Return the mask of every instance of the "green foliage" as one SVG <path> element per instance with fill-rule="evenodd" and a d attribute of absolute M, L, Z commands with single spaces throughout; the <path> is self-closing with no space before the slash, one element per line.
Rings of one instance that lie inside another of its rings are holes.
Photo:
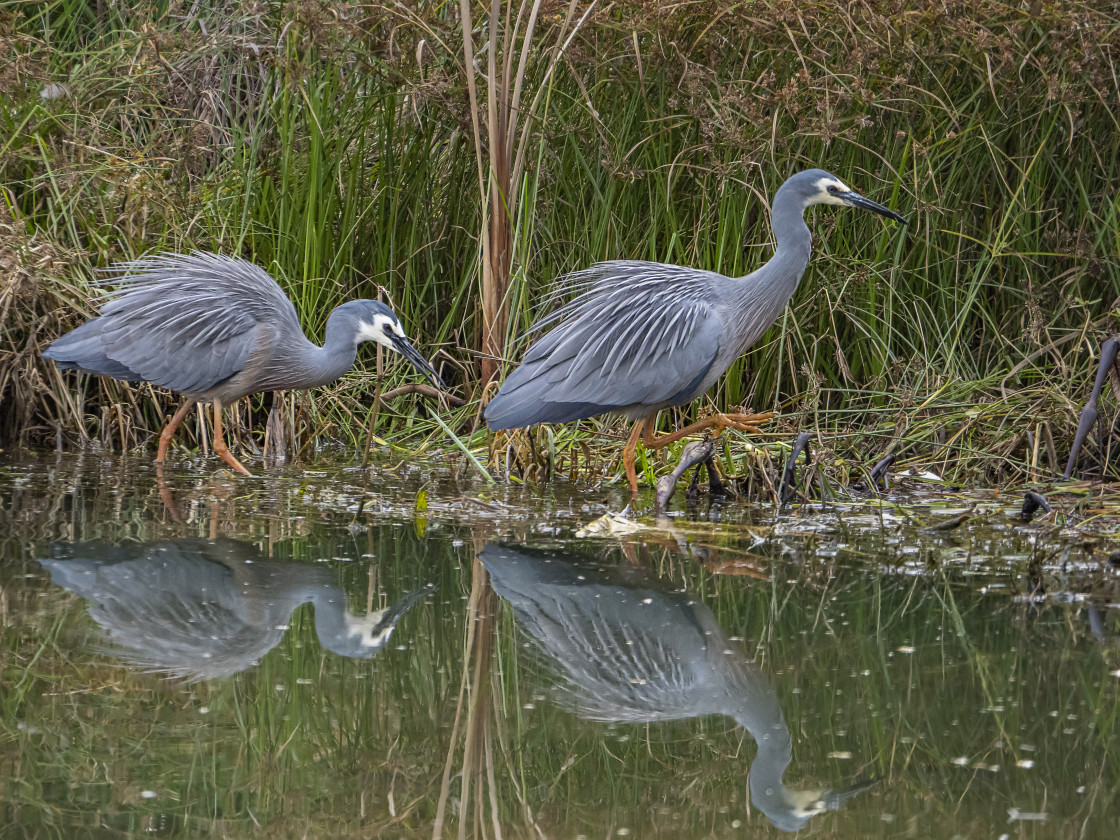
<path fill-rule="evenodd" d="M 742 275 L 770 255 L 767 202 L 785 175 L 818 164 L 911 218 L 906 232 L 852 212 L 812 211 L 816 254 L 789 312 L 723 380 L 713 396 L 717 405 L 780 409 L 797 424 L 846 434 L 865 429 L 867 419 L 889 418 L 881 447 L 912 445 L 917 453 L 958 434 L 964 421 L 941 403 L 950 390 L 972 406 L 992 402 L 1005 420 L 975 448 L 1010 447 L 1008 467 L 1021 472 L 1029 460 L 1020 417 L 1068 441 L 1101 337 L 1115 330 L 1120 285 L 1116 86 L 1120 25 L 1113 3 L 944 2 L 912 8 L 893 2 L 651 4 L 633 1 L 602 5 L 591 15 L 549 81 L 516 202 L 509 347 L 557 276 L 601 259 L 647 257 Z M 67 0 L 0 12 L 0 92 L 11 101 L 0 117 L 0 303 L 0 347 L 1 425 L 27 442 L 88 433 L 135 447 L 172 404 L 118 384 L 91 383 L 75 402 L 71 383 L 36 360 L 36 348 L 90 313 L 92 268 L 152 250 L 203 248 L 243 254 L 271 270 L 293 297 L 310 336 L 319 337 L 329 309 L 352 295 L 385 296 L 463 396 L 471 397 L 479 344 L 480 206 L 456 3 L 237 2 L 106 4 Z M 353 442 L 377 384 L 370 353 L 357 375 L 308 399 L 308 432 Z M 434 429 L 411 397 L 378 414 L 377 427 L 398 432 Z M 562 23 L 567 4 L 543 4 L 536 42 L 541 49 Z M 528 73 L 538 81 L 548 56 L 532 53 Z M 454 419 L 461 428 L 476 417 L 476 405 Z M 485 20 L 487 6 L 473 3 L 475 21 Z"/>

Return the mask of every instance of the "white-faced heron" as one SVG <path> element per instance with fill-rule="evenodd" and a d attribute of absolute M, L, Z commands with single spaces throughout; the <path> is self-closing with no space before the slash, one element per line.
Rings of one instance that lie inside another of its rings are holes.
<path fill-rule="evenodd" d="M 759 748 L 749 774 L 750 799 L 779 830 L 798 831 L 814 816 L 836 808 L 872 784 L 867 780 L 858 780 L 839 789 L 800 789 L 788 787 L 782 779 L 792 760 L 793 740 L 775 692 L 760 669 L 724 631 L 709 608 L 693 592 L 663 592 L 637 569 L 621 569 L 617 575 L 557 553 L 490 544 L 479 554 L 495 592 L 513 607 L 519 623 L 558 678 L 556 700 L 582 718 L 604 722 L 641 723 L 676 720 L 715 714 L 731 717 L 753 736 Z"/>
<path fill-rule="evenodd" d="M 738 279 L 694 268 L 642 261 L 608 261 L 569 275 L 558 294 L 579 290 L 579 295 L 533 325 L 531 333 L 556 325 L 530 347 L 519 367 L 510 374 L 483 414 L 490 429 L 510 429 L 538 423 L 562 423 L 616 411 L 636 421 L 622 455 L 632 494 L 638 490 L 634 458 L 639 439 L 648 448 L 658 448 L 711 427 L 756 431 L 755 425 L 772 415 L 718 414 L 661 437 L 655 435 L 657 413 L 664 408 L 687 404 L 706 392 L 726 369 L 775 322 L 795 292 L 810 257 L 812 237 L 802 215 L 809 206 L 823 204 L 863 208 L 904 223 L 903 216 L 852 191 L 833 174 L 812 168 L 789 177 L 774 196 L 772 218 L 776 249 L 772 258 L 758 270 Z"/>
<path fill-rule="evenodd" d="M 406 594 L 390 606 L 359 616 L 349 610 L 347 596 L 328 569 L 317 565 L 270 560 L 252 544 L 226 539 L 185 539 L 176 541 L 115 546 L 98 543 L 56 545 L 54 558 L 38 560 L 49 572 L 53 582 L 89 601 L 89 612 L 114 646 L 110 651 L 130 665 L 191 681 L 229 676 L 252 666 L 280 642 L 296 609 L 307 603 L 314 604 L 316 633 L 323 648 L 350 658 L 369 658 L 383 650 L 397 623 L 432 586 Z"/>
<path fill-rule="evenodd" d="M 188 255 L 164 254 L 115 265 L 104 283 L 118 286 L 112 297 L 101 307 L 100 314 L 49 345 L 42 355 L 65 370 L 72 369 L 132 382 L 146 381 L 188 397 L 161 432 L 156 462 L 161 464 L 176 428 L 194 402 L 214 403 L 214 451 L 238 473 L 250 474 L 229 451 L 222 432 L 221 407 L 247 395 L 267 391 L 311 389 L 337 380 L 353 366 L 359 343 L 373 341 L 401 354 L 439 389 L 444 386 L 439 376 L 409 342 L 397 316 L 385 303 L 364 299 L 350 301 L 335 308 L 327 320 L 325 345 L 315 346 L 303 333 L 294 306 L 274 279 L 259 267 L 242 259 L 197 251 Z"/>

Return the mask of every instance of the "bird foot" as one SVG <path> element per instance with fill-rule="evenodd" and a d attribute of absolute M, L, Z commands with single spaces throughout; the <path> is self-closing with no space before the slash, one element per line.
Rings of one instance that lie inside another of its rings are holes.
<path fill-rule="evenodd" d="M 237 460 L 227 448 L 219 449 L 215 445 L 215 453 L 235 471 L 245 476 L 252 477 L 252 473 Z"/>
<path fill-rule="evenodd" d="M 775 416 L 773 411 L 750 415 L 738 413 L 719 414 L 714 418 L 716 427 L 720 432 L 724 427 L 754 433 L 760 432 L 758 425 L 767 422 Z"/>

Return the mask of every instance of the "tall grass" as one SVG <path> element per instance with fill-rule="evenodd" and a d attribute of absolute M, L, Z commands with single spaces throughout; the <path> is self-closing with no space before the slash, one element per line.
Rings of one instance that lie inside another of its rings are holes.
<path fill-rule="evenodd" d="M 534 40 L 543 0 L 523 0 L 519 3 L 493 3 L 481 29 L 485 32 L 486 71 L 481 71 L 482 51 L 476 53 L 474 20 L 469 0 L 461 0 L 460 11 L 464 71 L 471 115 L 482 217 L 480 232 L 481 366 L 480 381 L 485 389 L 499 369 L 497 364 L 506 354 L 510 311 L 516 304 L 511 283 L 517 257 L 515 243 L 531 244 L 532 219 L 539 180 L 523 181 L 529 149 L 554 72 L 564 52 L 598 3 L 593 0 L 576 20 L 577 0 L 570 0 L 560 26 L 545 37 L 553 42 L 543 49 Z M 485 113 L 476 76 L 481 74 L 485 81 Z"/>
<path fill-rule="evenodd" d="M 94 309 L 87 280 L 96 266 L 156 249 L 206 248 L 241 253 L 271 270 L 294 298 L 309 335 L 320 336 L 329 308 L 353 294 L 388 298 L 463 396 L 477 398 L 497 355 L 515 362 L 522 348 L 513 343 L 559 275 L 603 258 L 642 258 L 684 263 L 733 275 L 756 269 L 770 254 L 767 201 L 786 175 L 819 164 L 911 218 L 905 233 L 851 213 L 814 210 L 815 256 L 790 309 L 711 394 L 716 405 L 781 409 L 786 425 L 821 429 L 832 446 L 901 451 L 973 466 L 998 449 L 993 475 L 1027 475 L 1040 425 L 1060 450 L 1071 436 L 1101 338 L 1115 330 L 1120 283 L 1117 145 L 1120 16 L 1104 1 L 1031 6 L 1000 2 L 936 3 L 900 10 L 888 2 L 692 4 L 482 3 L 173 3 L 141 9 L 72 1 L 12 9 L 0 21 L 8 62 L 0 86 L 11 105 L 1 110 L 0 429 L 29 444 L 88 435 L 125 446 L 143 445 L 172 403 L 143 389 L 89 382 L 83 394 L 36 359 L 37 348 Z M 367 416 L 378 369 L 369 353 L 354 377 L 306 398 L 306 435 L 351 440 Z M 376 418 L 382 433 L 432 428 L 404 397 Z M 981 405 L 991 422 L 980 429 L 968 412 Z M 40 98 L 47 82 L 66 86 L 56 99 Z M 455 420 L 469 427 L 477 405 Z"/>

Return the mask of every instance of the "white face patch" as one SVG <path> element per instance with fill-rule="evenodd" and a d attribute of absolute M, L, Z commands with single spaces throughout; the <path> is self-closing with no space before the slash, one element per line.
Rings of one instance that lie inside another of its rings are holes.
<path fill-rule="evenodd" d="M 378 626 L 388 610 L 381 609 L 362 616 L 348 615 L 346 620 L 347 632 L 350 637 L 357 637 L 359 645 L 363 648 L 376 650 L 381 648 L 390 638 L 395 628 L 395 624 L 391 623 L 377 630 Z"/>
<path fill-rule="evenodd" d="M 374 315 L 373 323 L 365 321 L 360 322 L 357 337 L 359 341 L 372 341 L 387 347 L 394 347 L 389 336 L 394 335 L 403 337 L 404 333 L 398 321 L 384 314 Z"/>
<path fill-rule="evenodd" d="M 827 804 L 822 797 L 822 791 L 789 791 L 789 798 L 793 807 L 793 813 L 799 818 L 808 818 L 823 813 L 827 810 Z"/>
<path fill-rule="evenodd" d="M 817 193 L 810 199 L 809 204 L 821 204 L 844 205 L 841 194 L 850 193 L 851 189 L 838 179 L 830 177 L 823 177 L 816 182 Z"/>

